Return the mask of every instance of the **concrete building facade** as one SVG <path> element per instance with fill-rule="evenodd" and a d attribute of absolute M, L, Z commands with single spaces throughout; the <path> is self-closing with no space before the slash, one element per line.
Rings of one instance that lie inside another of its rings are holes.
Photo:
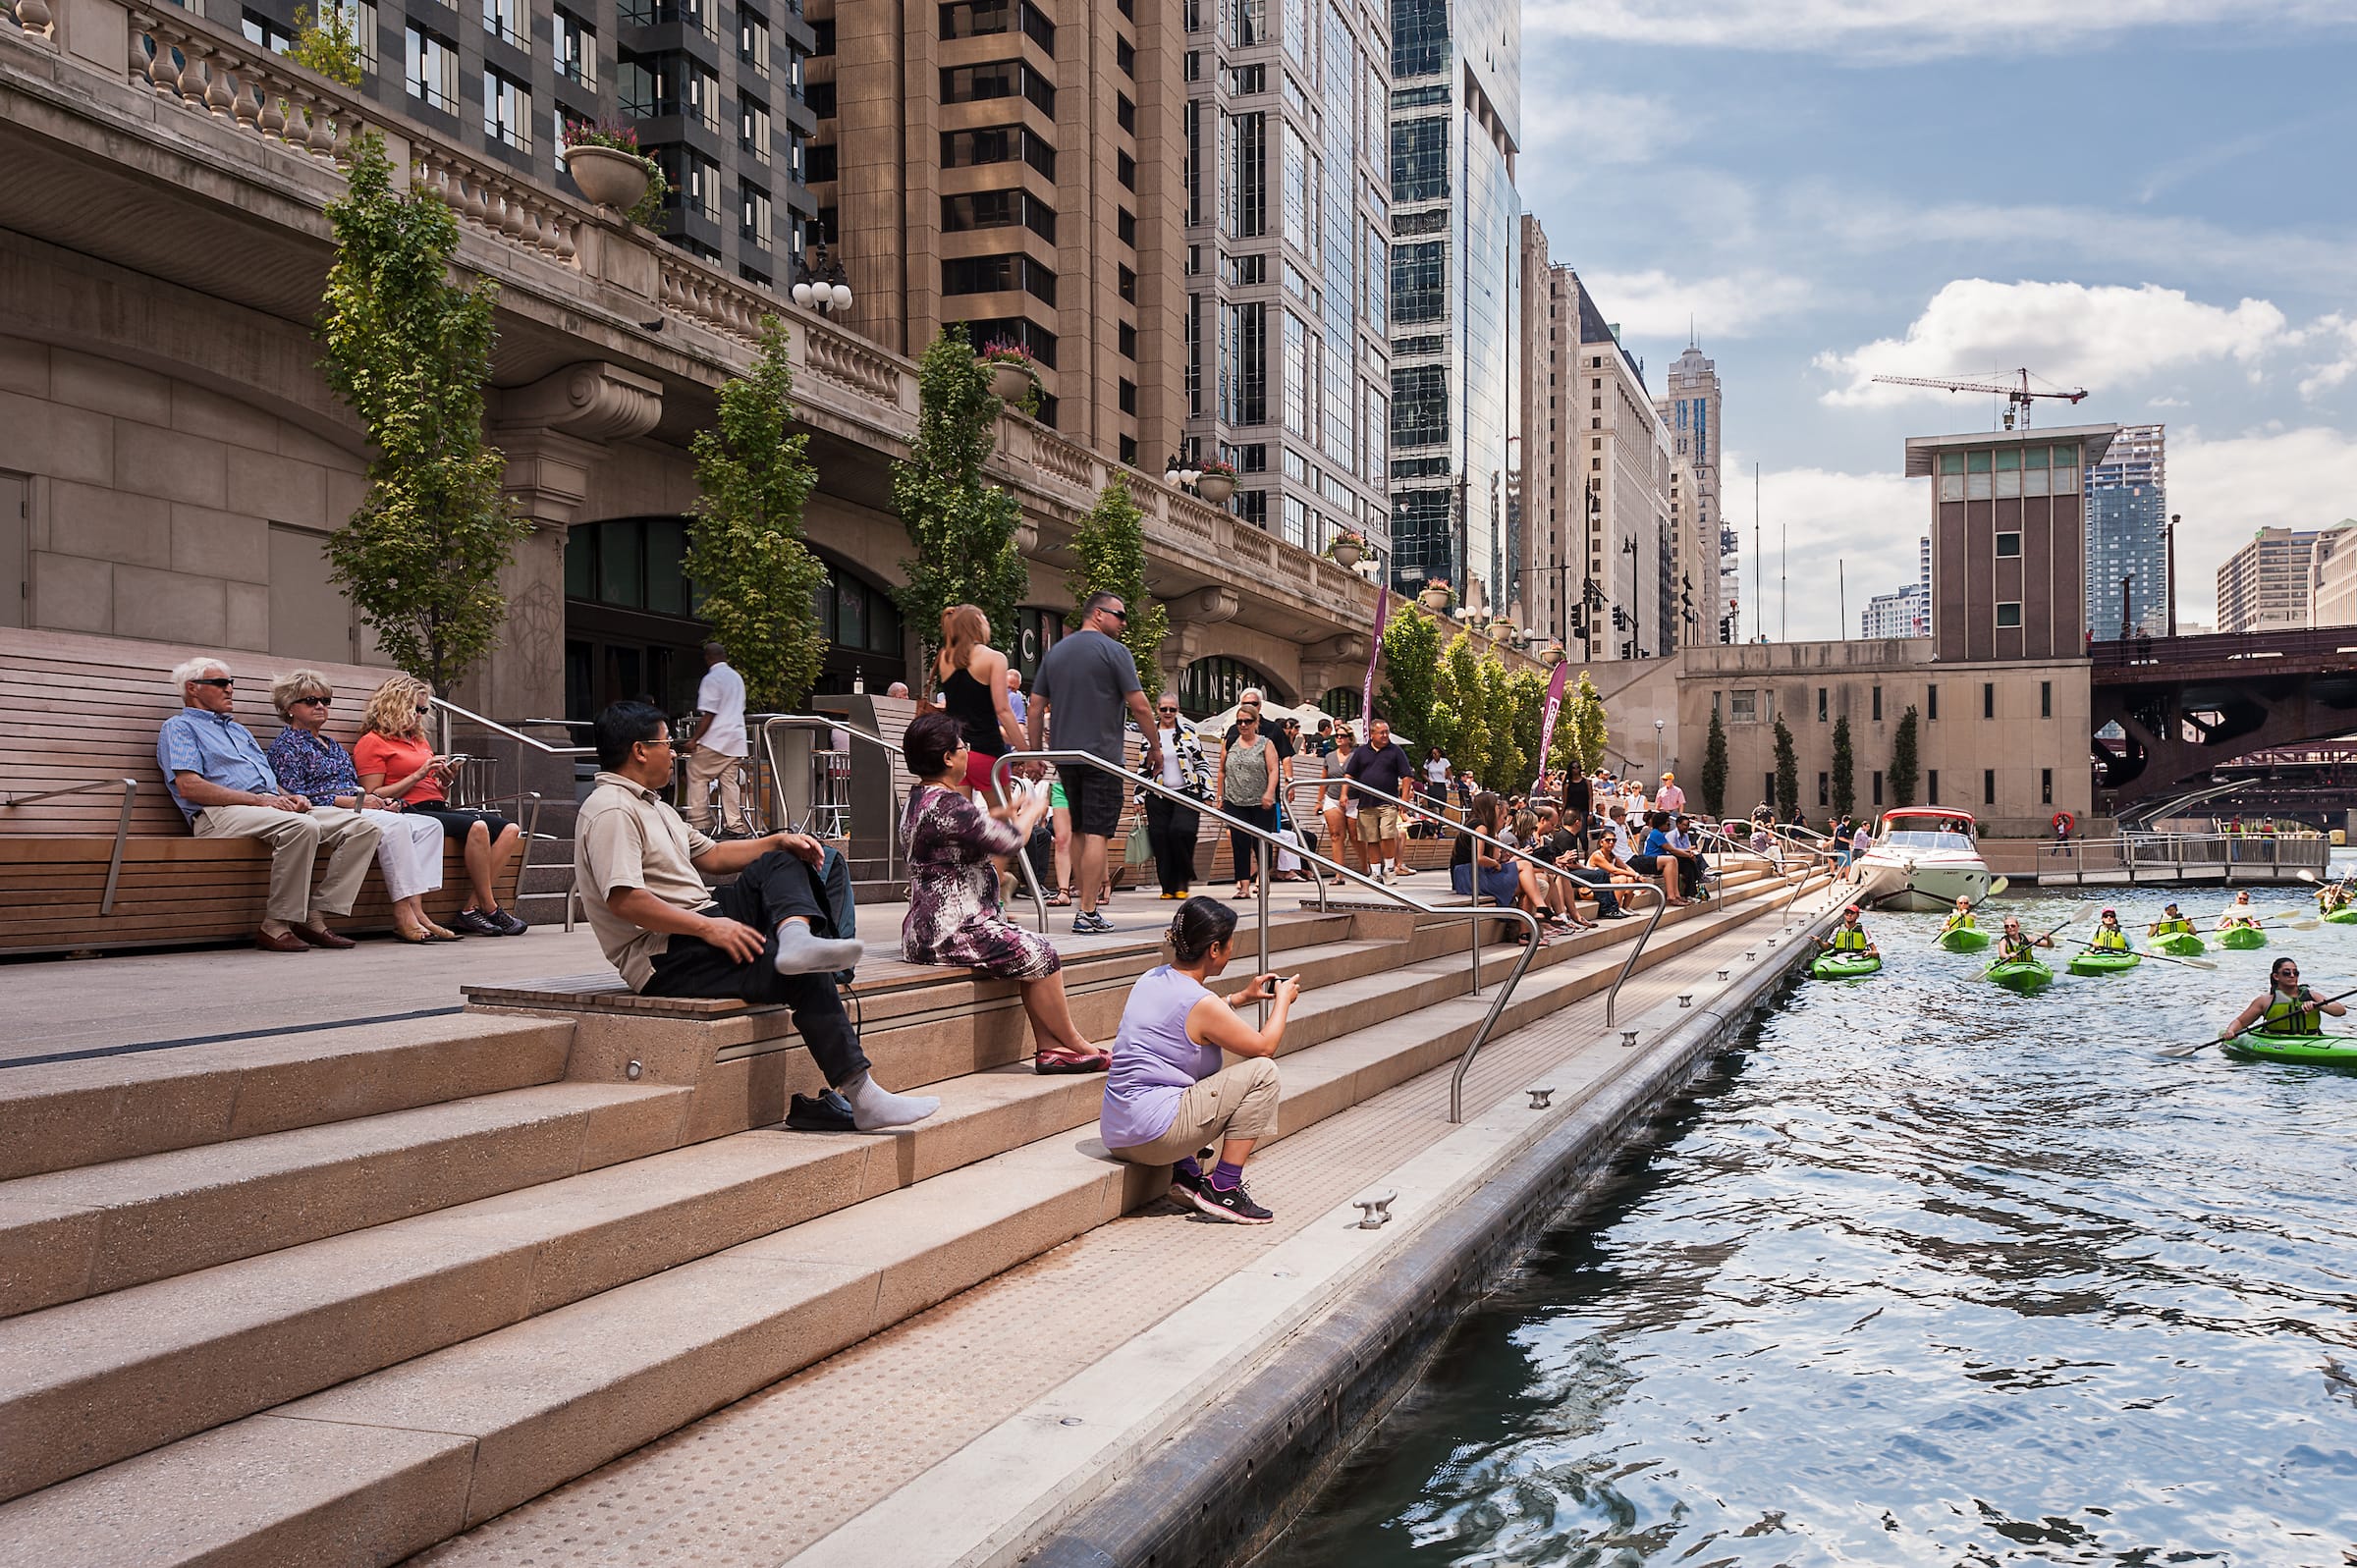
<path fill-rule="evenodd" d="M 965 0 L 892 9 L 807 0 L 815 43 L 808 75 L 816 124 L 809 175 L 820 234 L 849 272 L 853 327 L 896 352 L 916 356 L 948 322 L 965 322 L 977 348 L 999 340 L 1022 345 L 1040 363 L 1042 420 L 1113 460 L 1157 471 L 1178 446 L 1184 417 L 1183 19 L 1176 8 L 1120 5 L 1052 12 L 1027 0 Z"/>
<path fill-rule="evenodd" d="M 1521 338 L 1514 160 L 1519 150 L 1519 5 L 1513 0 L 1395 0 L 1392 10 L 1391 185 L 1391 492 L 1394 586 L 1411 592 L 1433 577 L 1449 579 L 1469 612 L 1505 606 L 1508 565 L 1519 558 L 1509 515 L 1510 440 L 1519 434 L 1517 358 Z"/>
<path fill-rule="evenodd" d="M 1568 650 L 1580 643 L 1573 626 L 1581 602 L 1584 554 L 1584 486 L 1574 463 L 1576 380 L 1572 346 L 1577 342 L 1576 283 L 1569 269 L 1554 265 L 1548 236 L 1535 214 L 1521 219 L 1521 309 L 1519 483 L 1520 550 L 1510 603 L 1513 620 L 1542 644 L 1562 641 Z"/>
<path fill-rule="evenodd" d="M 1662 657 L 1675 650 L 1682 627 L 1681 583 L 1673 544 L 1670 510 L 1673 460 L 1671 436 L 1646 387 L 1641 367 L 1619 343 L 1617 332 L 1573 271 L 1579 333 L 1566 382 L 1572 469 L 1582 484 L 1584 581 L 1592 582 L 1586 657 L 1593 662 Z"/>
<path fill-rule="evenodd" d="M 2156 635 L 2167 630 L 2167 586 L 2165 425 L 2125 425 L 2099 461 L 2086 469 L 2085 490 L 2088 569 L 2086 624 L 2099 641 L 2122 635 L 2124 587 L 2126 633 Z"/>
<path fill-rule="evenodd" d="M 1181 185 L 1184 218 L 1184 445 L 1194 457 L 1216 456 L 1240 470 L 1231 511 L 1298 546 L 1317 552 L 1344 528 L 1366 536 L 1372 571 L 1388 569 L 1392 555 L 1388 472 L 1391 418 L 1389 185 L 1391 49 L 1389 13 L 1355 0 L 1280 7 L 1251 0 L 1186 0 Z"/>
<path fill-rule="evenodd" d="M 2082 471 L 2099 463 L 2119 428 L 2117 424 L 1909 438 L 1904 451 L 1908 477 L 1932 477 L 1933 639 L 1943 662 L 2067 659 L 2085 656 L 2086 563 L 2082 493 Z"/>
<path fill-rule="evenodd" d="M 2314 624 L 2315 595 L 2318 579 L 2318 547 L 2335 530 L 2301 530 L 2265 526 L 2254 533 L 2252 540 L 2228 557 L 2217 569 L 2218 629 L 2220 633 L 2297 629 Z M 2326 554 L 2336 553 L 2327 544 Z"/>
<path fill-rule="evenodd" d="M 1860 635 L 1869 640 L 1925 637 L 1930 636 L 1928 596 L 1920 585 L 1912 584 L 1902 590 L 1871 596 L 1865 610 L 1861 612 Z"/>
<path fill-rule="evenodd" d="M 1670 430 L 1673 462 L 1671 511 L 1672 550 L 1679 579 L 1678 646 L 1735 640 L 1727 611 L 1723 580 L 1727 531 L 1722 509 L 1723 403 L 1722 384 L 1713 361 L 1693 342 L 1668 368 L 1664 395 L 1655 401 L 1656 411 Z"/>
<path fill-rule="evenodd" d="M 2312 624 L 2317 626 L 2357 625 L 2357 519 L 2345 519 L 2318 541 L 2313 578 L 2312 603 Z"/>

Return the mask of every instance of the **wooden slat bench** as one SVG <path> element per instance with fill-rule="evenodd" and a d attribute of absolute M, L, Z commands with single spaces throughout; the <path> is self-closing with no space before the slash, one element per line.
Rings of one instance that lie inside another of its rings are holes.
<path fill-rule="evenodd" d="M 269 856 L 254 839 L 194 839 L 169 795 L 154 756 L 157 730 L 182 706 L 169 673 L 181 660 L 205 650 L 60 632 L 0 628 L 0 720 L 10 742 L 0 757 L 0 800 L 98 785 L 0 809 L 0 954 L 171 946 L 235 940 L 251 932 L 263 918 Z M 267 698 L 271 680 L 300 663 L 253 654 L 225 654 L 240 682 L 235 716 L 266 746 L 281 725 Z M 337 702 L 328 732 L 347 746 L 357 734 L 357 714 L 389 670 L 303 661 L 331 678 Z M 373 866 L 354 912 L 329 924 L 344 931 L 390 930 L 392 909 Z M 444 887 L 424 900 L 429 911 L 444 920 L 466 901 L 462 843 L 446 844 Z M 519 854 L 499 894 L 503 905 L 514 898 L 525 856 Z M 324 875 L 328 856 L 321 853 L 314 875 Z"/>

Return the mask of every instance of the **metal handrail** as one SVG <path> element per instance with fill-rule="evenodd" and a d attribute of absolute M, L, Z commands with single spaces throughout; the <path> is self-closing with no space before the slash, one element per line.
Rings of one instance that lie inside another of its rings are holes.
<path fill-rule="evenodd" d="M 448 751 L 450 719 L 454 717 L 481 726 L 503 736 L 531 747 L 547 755 L 576 758 L 595 755 L 594 747 L 553 746 L 437 696 L 429 699 L 437 711 L 444 751 Z M 571 721 L 526 721 L 521 722 L 557 724 Z"/>
<path fill-rule="evenodd" d="M 1298 853 L 1306 862 L 1325 867 L 1392 901 L 1430 915 L 1453 915 L 1453 911 L 1426 904 L 1299 844 L 1286 842 L 1274 832 L 1241 821 L 1207 803 L 1087 752 L 1050 750 L 1009 753 L 996 761 L 994 781 L 1015 762 L 1035 760 L 1094 767 L 1129 783 L 1132 786 L 1179 802 L 1274 848 L 1281 846 Z M 1534 959 L 1542 936 L 1538 921 L 1520 908 L 1508 906 L 1484 910 L 1475 905 L 1475 919 L 1513 917 L 1524 924 L 1528 941 L 1459 1060 L 1451 1083 L 1451 1122 L 1462 1122 L 1462 1082 L 1477 1053 L 1491 1035 L 1511 993 Z M 1267 909 L 1273 852 L 1260 855 L 1260 971 L 1269 971 Z"/>
<path fill-rule="evenodd" d="M 30 793 L 0 797 L 0 807 L 24 805 L 71 794 L 107 789 L 120 785 L 124 793 L 99 912 L 103 916 L 111 915 L 136 798 L 139 785 L 135 778 L 101 780 Z"/>

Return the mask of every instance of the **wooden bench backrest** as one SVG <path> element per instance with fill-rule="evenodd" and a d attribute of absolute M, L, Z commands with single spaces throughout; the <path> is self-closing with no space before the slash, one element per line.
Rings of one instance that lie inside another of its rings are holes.
<path fill-rule="evenodd" d="M 184 837 L 189 831 L 166 791 L 154 753 L 158 728 L 183 706 L 169 672 L 184 659 L 213 650 L 44 630 L 0 629 L 0 797 L 126 776 L 140 783 L 133 822 L 134 834 Z M 358 716 L 368 696 L 391 670 L 279 658 L 249 653 L 222 653 L 239 681 L 235 715 L 266 748 L 281 723 L 267 696 L 276 676 L 306 665 L 330 676 L 337 700 L 327 732 L 349 746 L 358 733 Z M 121 791 L 80 793 L 25 806 L 0 808 L 0 836 L 113 835 L 120 814 Z"/>

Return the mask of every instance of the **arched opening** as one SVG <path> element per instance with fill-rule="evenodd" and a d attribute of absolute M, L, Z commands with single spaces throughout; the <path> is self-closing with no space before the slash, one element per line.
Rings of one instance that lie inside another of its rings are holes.
<path fill-rule="evenodd" d="M 1360 688 L 1353 686 L 1338 686 L 1329 689 L 1320 699 L 1317 705 L 1321 711 L 1339 720 L 1356 721 L 1362 706 Z"/>
<path fill-rule="evenodd" d="M 686 522 L 679 516 L 639 516 L 572 525 L 566 539 L 565 718 L 583 724 L 613 701 L 647 699 L 674 716 L 691 711 L 704 666 L 699 648 L 709 628 L 696 615 L 692 588 L 685 574 Z"/>
<path fill-rule="evenodd" d="M 1178 679 L 1178 699 L 1182 714 L 1190 720 L 1200 720 L 1222 712 L 1234 704 L 1239 693 L 1248 686 L 1259 686 L 1272 700 L 1283 701 L 1281 690 L 1263 671 L 1243 661 L 1228 656 L 1214 656 L 1193 660 L 1181 670 Z"/>
<path fill-rule="evenodd" d="M 893 681 L 907 680 L 914 686 L 905 658 L 902 617 L 886 586 L 826 551 L 816 551 L 828 571 L 815 602 L 825 648 L 821 671 L 812 695 L 839 695 L 852 692 L 856 683 L 870 693 L 883 694 Z"/>

